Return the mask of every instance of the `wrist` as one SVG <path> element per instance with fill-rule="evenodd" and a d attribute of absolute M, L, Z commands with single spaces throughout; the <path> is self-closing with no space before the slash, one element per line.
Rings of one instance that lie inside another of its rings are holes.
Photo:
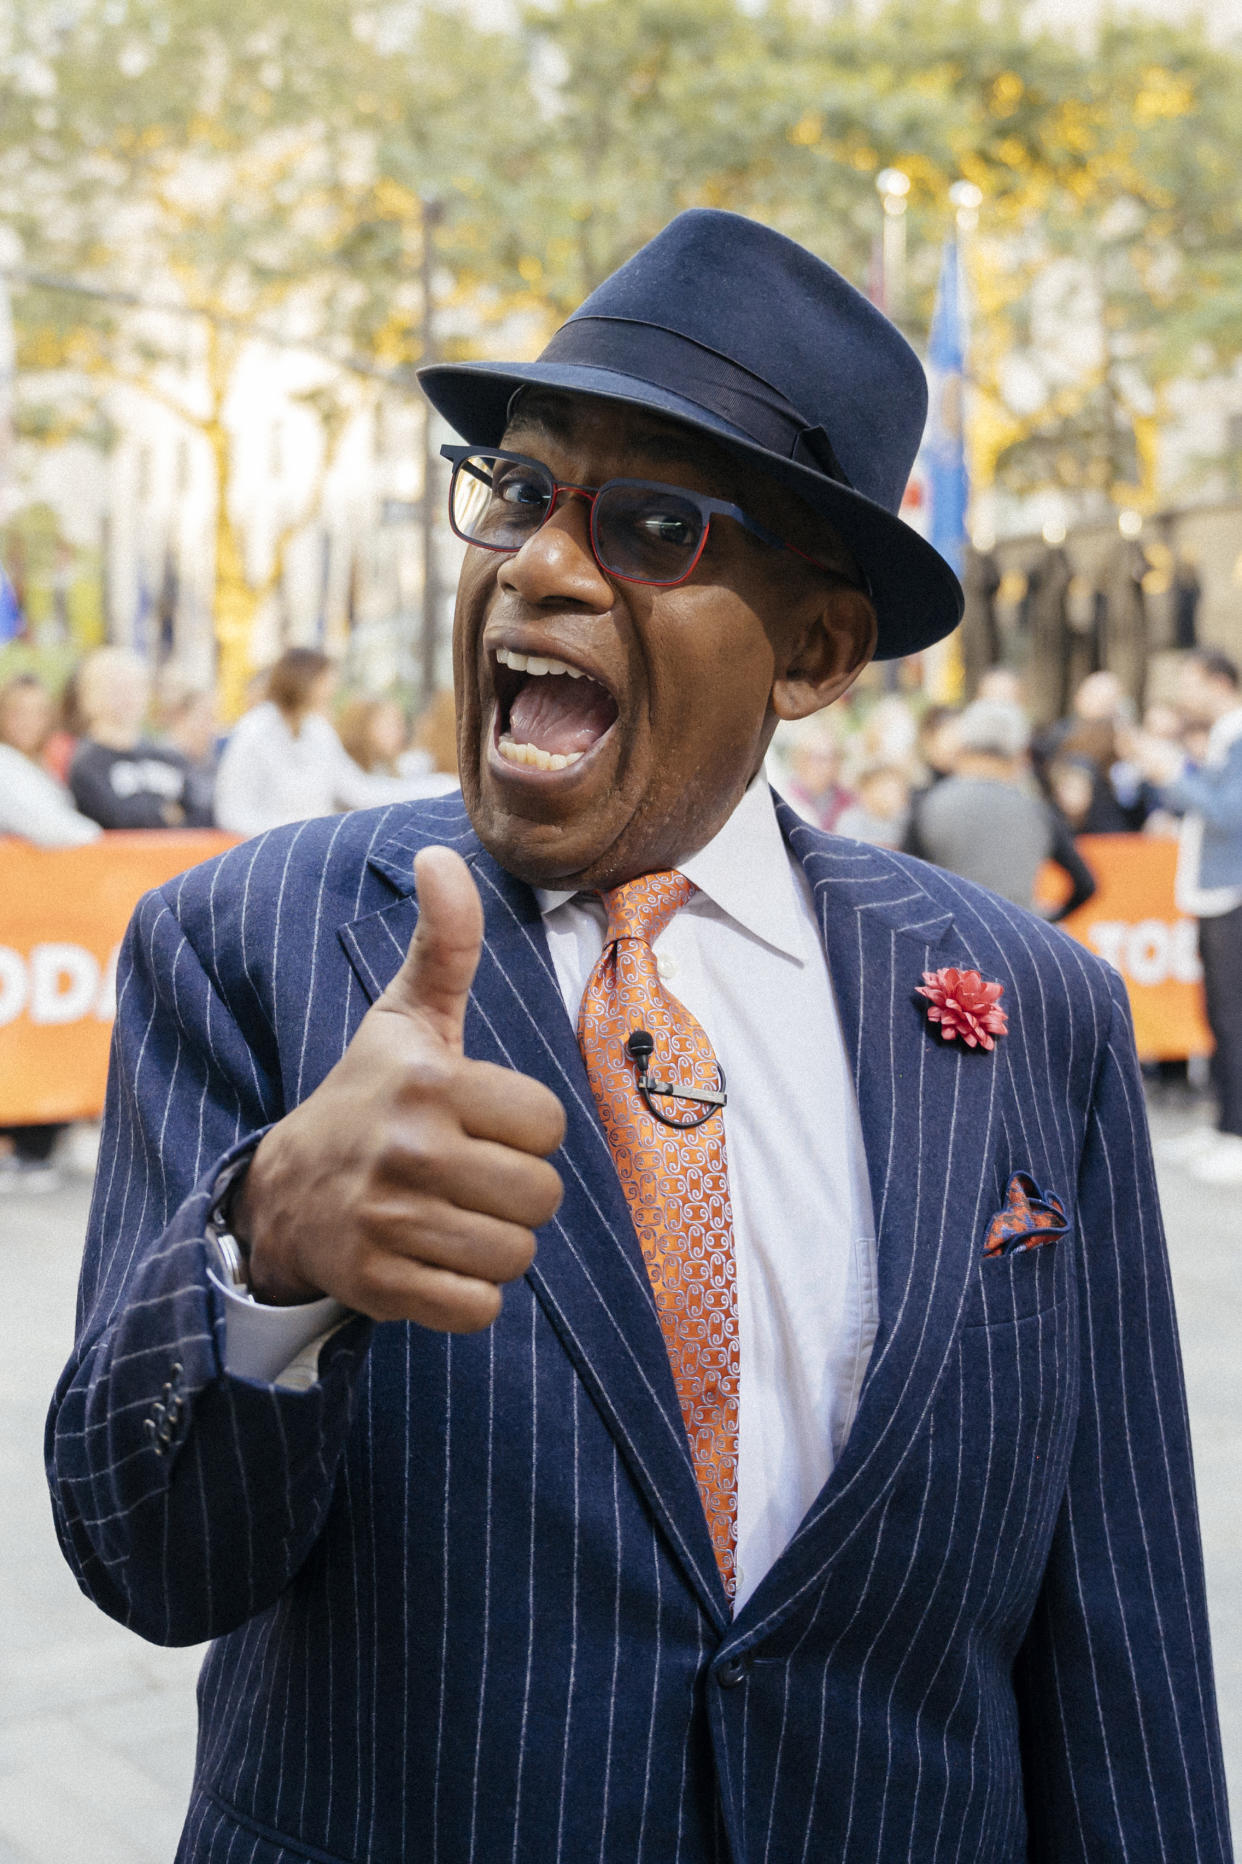
<path fill-rule="evenodd" d="M 288 1251 L 281 1242 L 293 1226 L 267 1220 L 277 1205 L 271 1184 L 272 1149 L 268 1133 L 238 1173 L 220 1200 L 233 1244 L 244 1263 L 248 1290 L 257 1303 L 276 1306 L 297 1305 L 322 1298 L 325 1291 L 305 1279 L 288 1259 Z"/>

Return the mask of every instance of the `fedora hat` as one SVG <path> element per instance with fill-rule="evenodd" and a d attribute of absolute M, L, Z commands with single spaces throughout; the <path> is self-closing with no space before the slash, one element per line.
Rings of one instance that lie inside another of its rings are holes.
<path fill-rule="evenodd" d="M 867 579 L 878 618 L 877 658 L 894 658 L 927 647 L 951 631 L 962 616 L 963 592 L 948 562 L 897 515 L 927 417 L 927 386 L 921 363 L 897 329 L 835 270 L 795 243 L 758 222 L 716 209 L 684 211 L 592 293 L 533 362 L 433 364 L 419 370 L 417 379 L 434 407 L 470 445 L 500 444 L 514 391 L 527 384 L 554 387 L 660 412 L 724 445 L 828 519 L 848 544 Z"/>

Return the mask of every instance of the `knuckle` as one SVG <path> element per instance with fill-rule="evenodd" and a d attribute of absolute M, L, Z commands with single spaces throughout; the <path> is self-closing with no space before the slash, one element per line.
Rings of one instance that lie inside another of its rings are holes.
<path fill-rule="evenodd" d="M 441 1182 L 447 1170 L 451 1169 L 453 1149 L 450 1136 L 439 1123 L 422 1119 L 391 1122 L 386 1134 L 384 1148 L 385 1178 L 406 1187 L 433 1188 Z"/>
<path fill-rule="evenodd" d="M 406 1058 L 403 1070 L 403 1085 L 405 1093 L 410 1099 L 425 1099 L 439 1102 L 447 1099 L 453 1088 L 457 1070 L 452 1056 L 438 1052 L 429 1046 L 421 1046 Z"/>

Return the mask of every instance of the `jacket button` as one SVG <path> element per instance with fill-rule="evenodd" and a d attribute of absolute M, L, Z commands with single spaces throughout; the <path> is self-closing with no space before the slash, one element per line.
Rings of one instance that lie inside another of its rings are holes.
<path fill-rule="evenodd" d="M 723 1689 L 734 1688 L 744 1681 L 749 1667 L 747 1656 L 740 1654 L 728 1657 L 721 1662 L 715 1673 L 717 1683 Z"/>

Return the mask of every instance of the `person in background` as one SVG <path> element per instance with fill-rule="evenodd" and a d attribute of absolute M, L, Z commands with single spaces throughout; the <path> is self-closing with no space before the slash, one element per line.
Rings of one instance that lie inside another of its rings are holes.
<path fill-rule="evenodd" d="M 786 733 L 789 776 L 783 785 L 777 784 L 787 800 L 803 819 L 826 832 L 836 832 L 842 813 L 857 802 L 856 793 L 842 781 L 843 756 L 839 738 L 826 715 L 821 715 Z"/>
<path fill-rule="evenodd" d="M 901 847 L 906 832 L 910 797 L 909 783 L 904 768 L 896 764 L 876 763 L 862 768 L 856 780 L 857 800 L 842 811 L 837 820 L 835 833 L 877 846 L 895 849 Z"/>
<path fill-rule="evenodd" d="M 927 858 L 936 865 L 978 883 L 1018 905 L 1033 908 L 1039 870 L 1047 859 L 1056 862 L 1070 878 L 1068 899 L 1046 916 L 1058 921 L 1083 904 L 1095 891 L 1095 880 L 1076 849 L 1067 826 L 1031 788 L 1029 758 L 1030 725 L 1020 708 L 1001 700 L 976 699 L 962 714 L 960 722 L 960 748 L 957 770 L 925 797 L 920 816 L 920 833 Z"/>
<path fill-rule="evenodd" d="M 951 705 L 935 704 L 928 708 L 919 721 L 917 743 L 917 751 L 926 779 L 912 791 L 905 835 L 902 844 L 902 851 L 927 859 L 919 828 L 919 815 L 924 800 L 940 782 L 953 773 L 960 751 L 960 709 Z"/>
<path fill-rule="evenodd" d="M 365 772 L 349 757 L 329 717 L 337 683 L 337 671 L 327 655 L 310 647 L 287 649 L 268 672 L 265 683 L 266 697 L 244 714 L 225 744 L 217 774 L 216 816 L 219 827 L 250 837 L 284 823 L 362 805 L 372 800 Z"/>
<path fill-rule="evenodd" d="M 1054 726 L 1038 747 L 1039 761 L 1047 781 L 1047 768 L 1055 758 L 1068 756 L 1088 763 L 1092 774 L 1092 798 L 1079 832 L 1097 834 L 1139 832 L 1156 801 L 1150 789 L 1144 785 L 1141 772 L 1127 753 L 1134 722 L 1133 707 L 1116 676 L 1103 670 L 1085 678 L 1074 697 L 1073 715 Z"/>
<path fill-rule="evenodd" d="M 78 683 L 81 667 L 80 663 L 71 670 L 60 691 L 53 725 L 40 753 L 40 762 L 57 781 L 67 787 L 69 768 L 83 732 L 83 724 L 78 699 Z"/>
<path fill-rule="evenodd" d="M 1091 759 L 1083 756 L 1066 754 L 1054 758 L 1045 771 L 1045 785 L 1049 799 L 1065 820 L 1074 835 L 1085 832 L 1095 792 L 1096 769 Z"/>
<path fill-rule="evenodd" d="M 1178 691 L 1179 707 L 1189 728 L 1208 732 L 1201 761 L 1191 761 L 1181 747 L 1149 734 L 1137 739 L 1134 753 L 1147 780 L 1157 785 L 1161 805 L 1183 816 L 1175 896 L 1179 909 L 1198 920 L 1206 1016 L 1215 1044 L 1211 1073 L 1219 1104 L 1216 1129 L 1202 1126 L 1168 1144 L 1166 1154 L 1179 1155 L 1193 1175 L 1205 1183 L 1242 1184 L 1242 928 L 1242 696 L 1238 667 L 1227 655 L 1210 650 L 1195 650 L 1182 665 Z"/>
<path fill-rule="evenodd" d="M 341 712 L 340 731 L 345 748 L 372 781 L 372 802 L 421 800 L 446 794 L 458 787 L 455 745 L 455 716 L 451 692 L 441 692 L 425 707 L 415 724 L 412 743 L 403 708 L 393 698 L 355 699 Z"/>
<path fill-rule="evenodd" d="M 397 700 L 384 697 L 355 697 L 343 707 L 338 720 L 339 736 L 349 756 L 366 774 L 396 777 L 400 775 L 399 761 L 406 749 L 409 736 L 405 712 Z"/>
<path fill-rule="evenodd" d="M 918 727 L 914 712 L 906 699 L 898 693 L 886 693 L 875 702 L 863 721 L 856 743 L 860 766 L 870 767 L 885 765 L 899 768 L 908 780 L 913 774 Z"/>
<path fill-rule="evenodd" d="M 16 835 L 44 847 L 69 847 L 85 844 L 100 835 L 99 825 L 75 809 L 69 793 L 42 765 L 41 755 L 54 721 L 54 704 L 44 684 L 32 674 L 19 674 L 0 687 L 0 835 Z"/>
<path fill-rule="evenodd" d="M 423 706 L 414 720 L 410 748 L 398 762 L 401 776 L 446 782 L 449 788 L 458 788 L 457 727 L 455 700 L 452 689 L 444 689 L 434 695 Z M 429 796 L 444 792 L 437 787 L 421 793 Z"/>
<path fill-rule="evenodd" d="M 99 826 L 76 811 L 65 788 L 41 765 L 40 757 L 54 720 L 54 704 L 44 684 L 32 674 L 19 674 L 0 686 L 0 834 L 20 837 L 44 848 L 68 848 L 86 844 L 100 836 Z M 53 1159 L 61 1125 L 40 1123 L 0 1129 L 0 1194 L 10 1191 L 25 1193 L 56 1189 L 62 1180 Z"/>
<path fill-rule="evenodd" d="M 148 669 L 138 656 L 116 646 L 97 649 L 82 663 L 77 684 L 77 699 L 85 728 L 69 769 L 69 784 L 79 810 L 108 830 L 159 829 L 206 825 L 209 819 L 197 813 L 190 799 L 188 765 L 180 753 L 150 740 L 142 733 L 151 697 Z"/>
<path fill-rule="evenodd" d="M 329 657 L 314 648 L 289 648 L 271 668 L 266 681 L 267 698 L 242 717 L 225 746 L 217 774 L 215 811 L 218 827 L 248 837 L 289 822 L 408 797 L 409 787 L 381 774 L 369 775 L 348 753 L 329 716 L 337 684 L 337 671 Z"/>
<path fill-rule="evenodd" d="M 990 668 L 981 676 L 975 699 L 993 701 L 1011 706 L 1020 711 L 1024 711 L 1022 686 L 1019 674 L 1009 667 L 997 665 Z"/>
<path fill-rule="evenodd" d="M 185 759 L 187 774 L 187 815 L 194 823 L 209 824 L 214 822 L 214 794 L 218 757 L 219 727 L 216 698 L 213 690 L 184 685 L 179 682 L 167 687 L 162 695 L 160 742 Z"/>

